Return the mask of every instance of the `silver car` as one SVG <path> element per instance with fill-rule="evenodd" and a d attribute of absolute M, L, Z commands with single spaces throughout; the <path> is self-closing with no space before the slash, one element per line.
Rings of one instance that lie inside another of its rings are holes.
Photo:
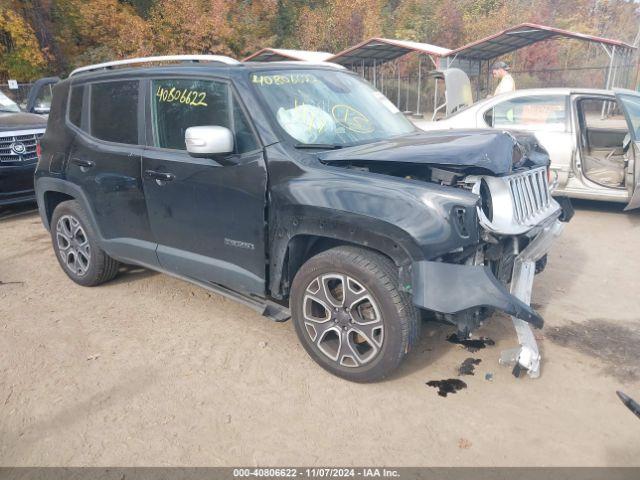
<path fill-rule="evenodd" d="M 448 82 L 445 76 L 446 99 L 456 99 L 456 105 L 442 105 L 450 115 L 442 120 L 429 122 L 416 122 L 419 128 L 430 130 L 468 128 L 493 128 L 533 132 L 539 142 L 550 154 L 552 180 L 558 183 L 554 195 L 626 203 L 625 210 L 640 207 L 640 105 L 640 93 L 627 90 L 610 91 L 593 89 L 550 88 L 521 90 L 482 100 L 470 106 L 465 105 L 464 98 L 470 98 L 470 87 L 464 85 L 467 95 L 461 95 L 460 83 Z"/>

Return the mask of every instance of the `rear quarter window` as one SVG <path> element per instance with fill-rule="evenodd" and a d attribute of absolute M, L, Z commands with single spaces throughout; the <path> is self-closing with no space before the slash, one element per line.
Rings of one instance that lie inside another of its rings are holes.
<path fill-rule="evenodd" d="M 138 145 L 138 120 L 137 115 L 138 109 L 139 81 L 120 81 L 91 84 L 90 119 L 90 133 L 93 137 L 107 141 L 126 144 Z"/>

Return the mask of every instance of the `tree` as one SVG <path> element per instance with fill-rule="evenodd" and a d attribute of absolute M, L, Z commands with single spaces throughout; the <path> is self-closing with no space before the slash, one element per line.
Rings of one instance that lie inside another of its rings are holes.
<path fill-rule="evenodd" d="M 149 25 L 151 32 L 151 40 L 156 54 L 176 54 L 181 53 L 206 54 L 210 53 L 223 54 L 231 54 L 232 50 L 227 43 L 227 39 L 231 36 L 231 30 L 227 21 L 227 17 L 230 12 L 230 2 L 223 0 L 182 0 L 178 2 L 171 0 L 157 0 L 150 12 Z"/>
<path fill-rule="evenodd" d="M 274 46 L 277 42 L 276 26 L 279 4 L 278 0 L 241 0 L 233 4 L 230 8 L 228 16 L 228 22 L 230 26 L 227 43 L 233 54 L 240 58 L 244 57 L 265 46 Z"/>
<path fill-rule="evenodd" d="M 138 55 L 180 53 L 211 53 L 226 54 L 241 58 L 262 47 L 297 48 L 338 52 L 371 36 L 385 36 L 422 42 L 454 48 L 522 22 L 533 22 L 633 42 L 640 22 L 638 3 L 630 0 L 462 0 L 237 0 L 0 0 L 0 75 L 9 75 L 27 80 L 42 74 L 62 74 L 77 65 Z M 528 47 L 511 57 L 514 67 L 533 70 L 558 66 L 585 66 L 602 64 L 603 50 L 596 45 L 589 46 L 573 41 L 555 41 Z"/>
<path fill-rule="evenodd" d="M 348 3 L 342 0 L 330 0 L 319 6 L 306 6 L 301 11 L 298 23 L 299 28 L 298 32 L 301 48 L 312 50 L 320 50 L 332 52 L 338 52 L 368 37 L 380 35 L 382 31 L 383 21 L 381 14 L 384 3 L 382 0 L 353 0 Z"/>
<path fill-rule="evenodd" d="M 148 25 L 142 18 L 138 16 L 134 8 L 126 4 L 122 4 L 116 0 L 93 0 L 89 2 L 82 0 L 58 0 L 52 10 L 52 18 L 57 28 L 56 40 L 71 67 L 77 66 L 81 64 L 92 63 L 124 58 L 129 56 L 147 54 L 152 51 L 150 43 L 150 29 Z"/>
<path fill-rule="evenodd" d="M 8 78 L 16 78 L 22 81 L 35 79 L 43 74 L 46 70 L 48 57 L 45 51 L 41 50 L 37 37 L 34 31 L 25 19 L 3 2 L 0 6 L 0 74 Z"/>

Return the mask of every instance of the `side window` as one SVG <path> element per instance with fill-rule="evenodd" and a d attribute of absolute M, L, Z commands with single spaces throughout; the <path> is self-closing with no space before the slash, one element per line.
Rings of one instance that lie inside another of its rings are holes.
<path fill-rule="evenodd" d="M 128 144 L 138 144 L 138 121 L 137 117 L 139 82 L 135 81 L 119 81 L 91 84 L 90 118 L 90 134 L 99 139 L 112 142 Z"/>
<path fill-rule="evenodd" d="M 616 130 L 627 133 L 628 126 L 623 112 L 614 99 L 596 98 L 579 100 L 580 110 L 584 126 L 588 129 L 599 129 Z"/>
<path fill-rule="evenodd" d="M 157 147 L 181 150 L 186 150 L 184 138 L 186 129 L 190 127 L 212 125 L 230 128 L 229 96 L 227 84 L 218 81 L 190 79 L 161 79 L 152 81 L 152 122 L 154 133 L 154 143 Z"/>
<path fill-rule="evenodd" d="M 70 93 L 69 108 L 68 118 L 71 123 L 81 129 L 82 121 L 82 114 L 83 98 L 85 86 L 81 85 L 82 86 L 75 86 L 71 87 Z"/>
<path fill-rule="evenodd" d="M 245 115 L 237 101 L 236 101 L 234 97 L 233 106 L 234 124 L 236 149 L 236 153 L 240 154 L 256 150 L 258 147 L 257 141 L 250 127 Z"/>
<path fill-rule="evenodd" d="M 524 97 L 507 100 L 496 105 L 484 115 L 485 121 L 490 127 L 533 127 L 538 129 L 557 131 L 564 131 L 566 126 L 566 100 L 563 95 L 551 96 Z"/>

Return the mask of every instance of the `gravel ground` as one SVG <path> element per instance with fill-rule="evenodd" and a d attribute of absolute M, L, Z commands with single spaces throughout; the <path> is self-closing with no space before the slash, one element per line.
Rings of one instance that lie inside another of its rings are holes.
<path fill-rule="evenodd" d="M 298 344 L 291 322 L 275 324 L 245 307 L 173 278 L 140 269 L 130 269 L 100 288 L 83 288 L 66 279 L 53 254 L 49 238 L 36 213 L 26 208 L 0 211 L 0 408 L 0 466 L 91 466 L 320 465 L 473 466 L 640 465 L 640 422 L 616 399 L 616 388 L 640 399 L 640 214 L 621 213 L 621 206 L 580 202 L 575 217 L 551 252 L 547 270 L 536 278 L 533 301 L 546 319 L 546 328 L 538 333 L 543 357 L 542 377 L 517 379 L 497 363 L 500 350 L 517 345 L 509 319 L 498 314 L 476 333 L 496 342 L 473 354 L 445 340 L 454 330 L 444 325 L 424 324 L 422 341 L 393 378 L 378 384 L 358 385 L 335 378 L 314 364 Z M 459 377 L 469 386 L 444 398 L 425 382 Z M 469 362 L 476 374 L 458 377 L 458 369 L 466 358 L 481 359 Z"/>

